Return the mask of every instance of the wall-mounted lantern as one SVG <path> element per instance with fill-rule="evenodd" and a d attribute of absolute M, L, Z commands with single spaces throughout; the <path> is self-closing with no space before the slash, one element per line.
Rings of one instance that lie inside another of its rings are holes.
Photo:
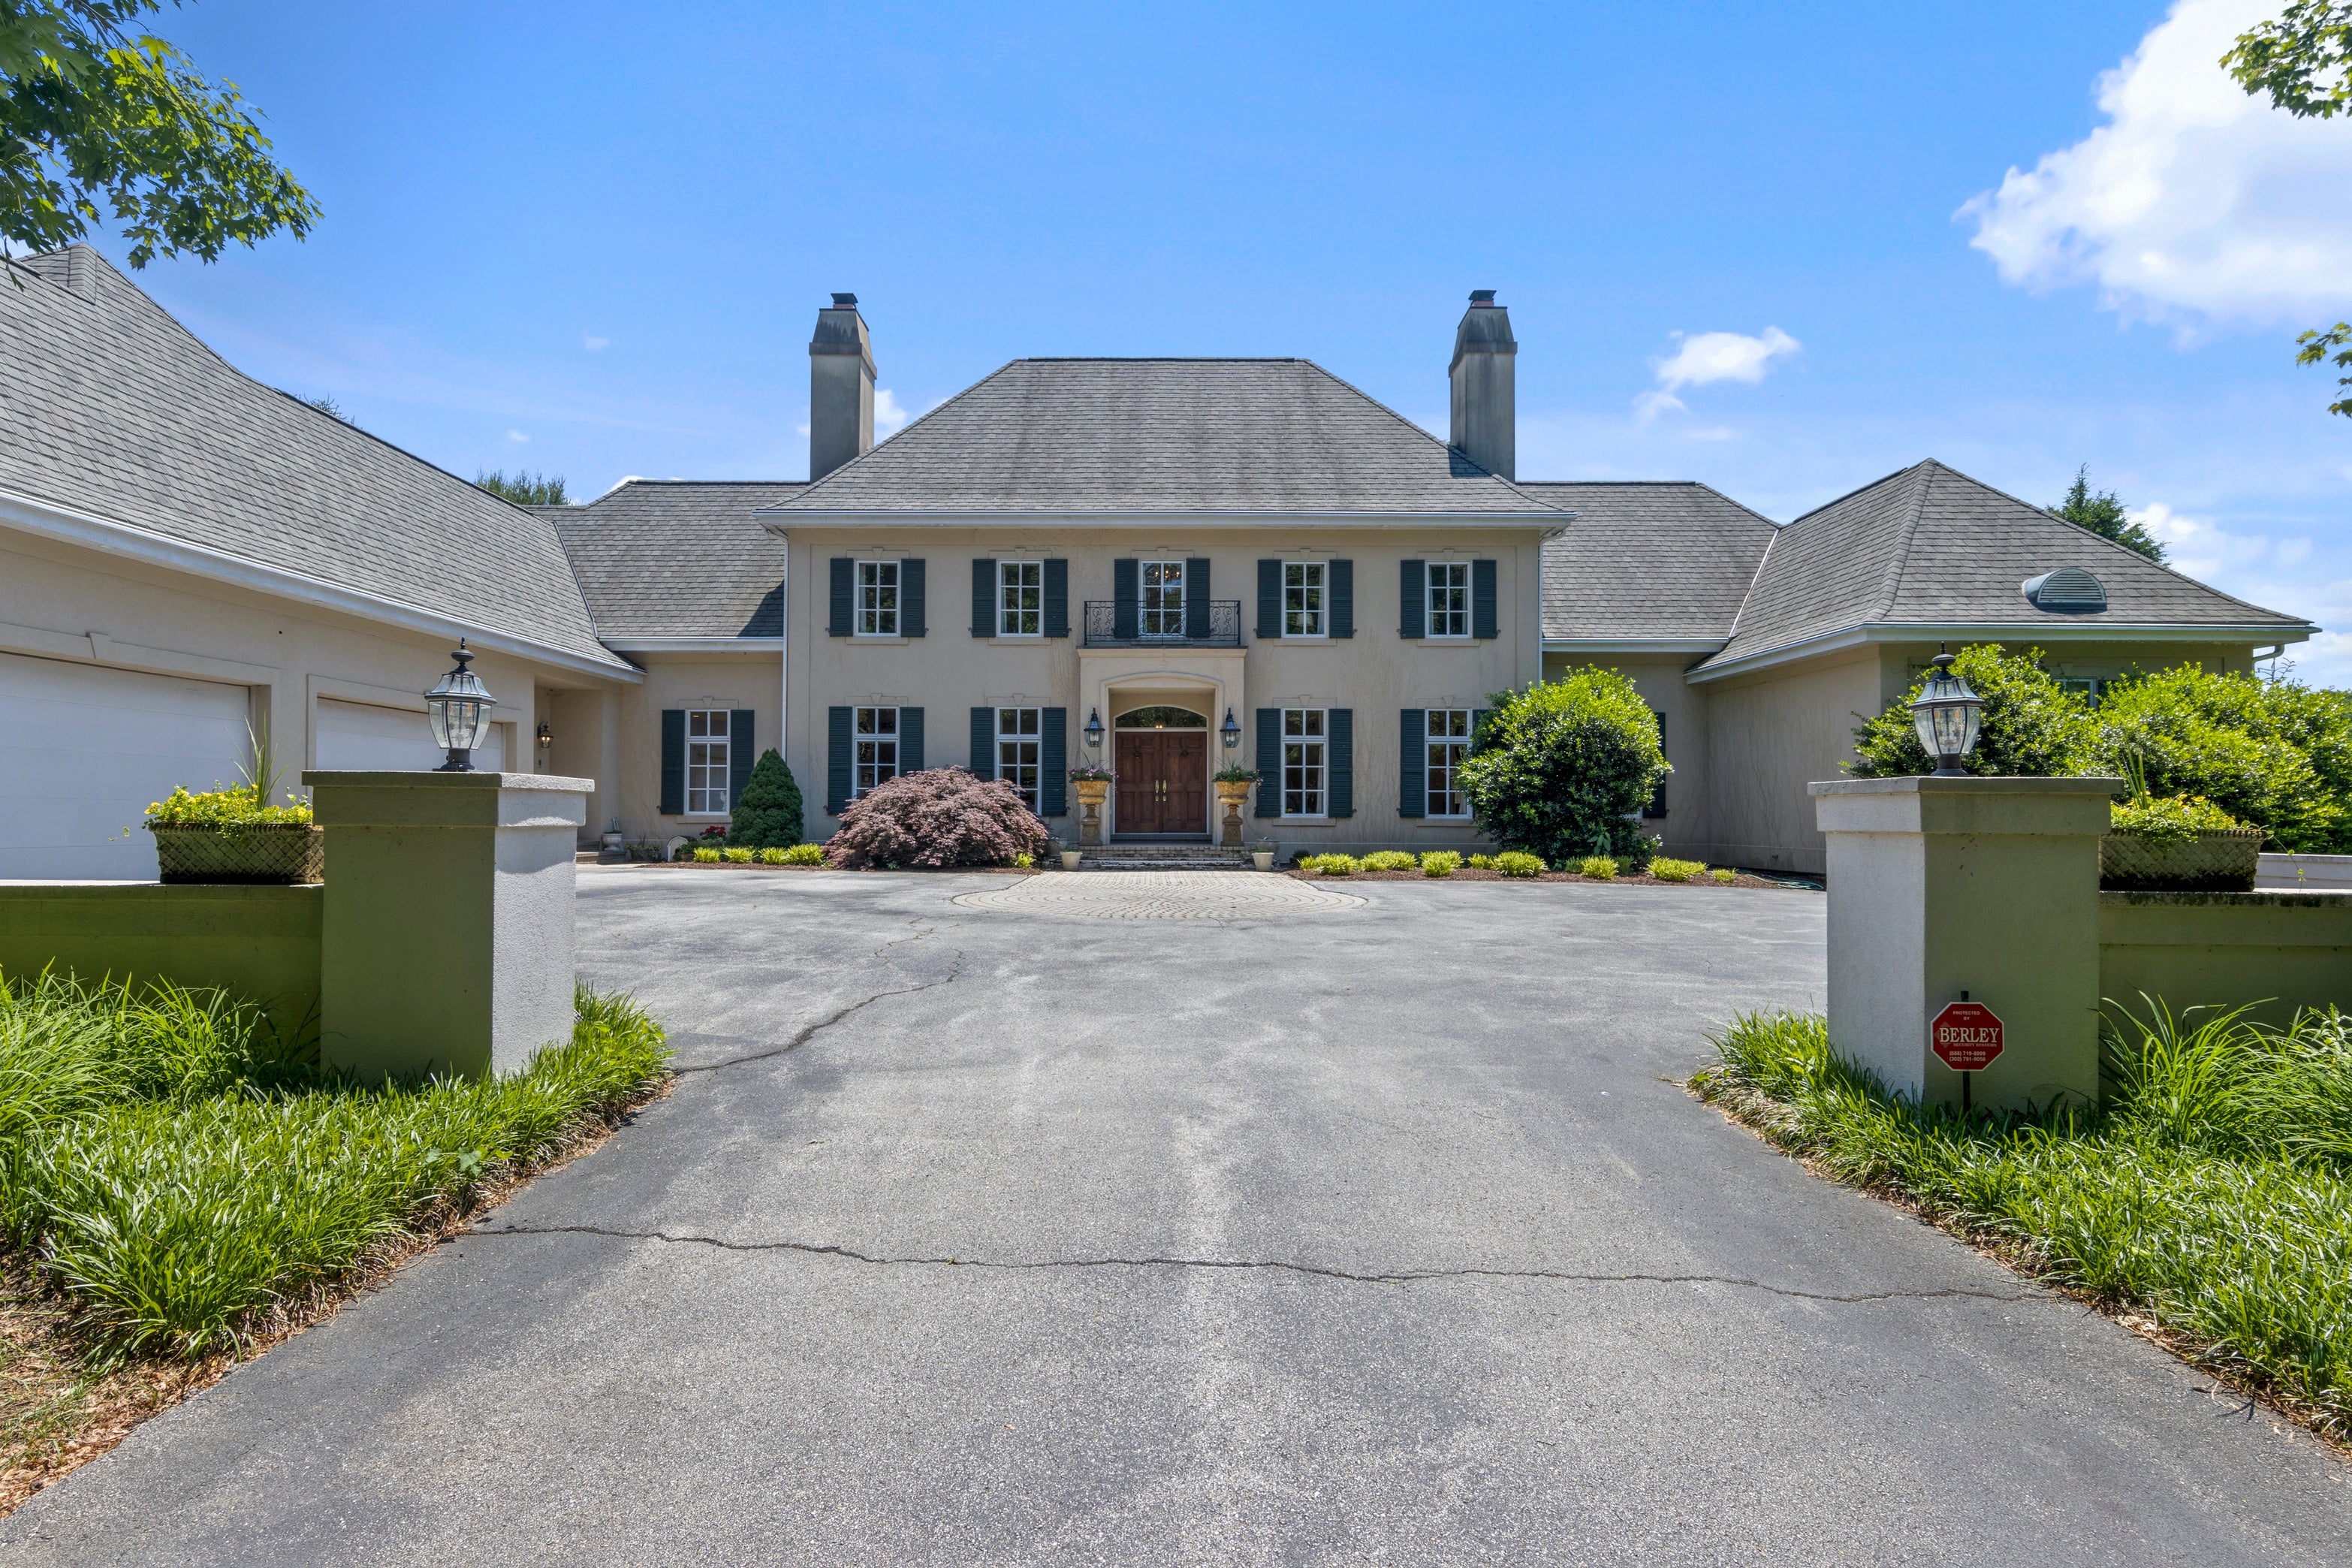
<path fill-rule="evenodd" d="M 1219 733 L 1223 746 L 1228 751 L 1237 748 L 1241 740 L 1241 731 L 1231 707 L 1229 707 Z"/>
<path fill-rule="evenodd" d="M 1938 762 L 1934 776 L 1968 776 L 1960 763 L 1978 743 L 1982 700 L 1952 668 L 1955 658 L 1940 647 L 1927 679 L 1918 698 L 1911 705 L 1916 732 L 1924 749 Z"/>
<path fill-rule="evenodd" d="M 1103 742 L 1105 731 L 1099 717 L 1099 712 L 1097 708 L 1090 711 L 1090 717 L 1083 732 L 1086 743 L 1090 750 L 1099 750 Z"/>
<path fill-rule="evenodd" d="M 537 727 L 535 733 L 536 744 L 543 750 L 551 747 L 553 738 L 551 724 L 543 720 Z"/>
<path fill-rule="evenodd" d="M 467 667 L 474 658 L 462 641 L 453 656 L 457 663 L 425 697 L 435 743 L 446 748 L 447 761 L 436 771 L 456 772 L 474 771 L 469 755 L 487 730 L 489 710 L 497 700 Z"/>

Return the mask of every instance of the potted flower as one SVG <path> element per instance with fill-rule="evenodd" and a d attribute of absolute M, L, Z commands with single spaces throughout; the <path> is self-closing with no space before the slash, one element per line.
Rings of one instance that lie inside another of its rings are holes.
<path fill-rule="evenodd" d="M 2120 890 L 2207 891 L 2252 891 L 2266 830 L 2245 826 L 2203 796 L 2155 797 L 2137 794 L 2111 806 L 2111 832 L 2101 840 L 2101 888 Z"/>
<path fill-rule="evenodd" d="M 323 881 L 323 833 L 313 822 L 311 807 L 289 793 L 285 805 L 268 804 L 277 773 L 265 735 L 251 737 L 252 759 L 242 786 L 195 793 L 179 786 L 164 800 L 149 805 L 143 825 L 155 839 L 160 879 L 166 884 L 288 885 Z"/>
<path fill-rule="evenodd" d="M 1098 845 L 1101 841 L 1099 809 L 1108 798 L 1110 786 L 1116 776 L 1111 769 L 1098 765 L 1083 765 L 1067 770 L 1072 787 L 1083 809 L 1081 826 L 1081 845 Z"/>
<path fill-rule="evenodd" d="M 1222 841 L 1226 847 L 1238 847 L 1243 842 L 1241 809 L 1247 799 L 1250 789 L 1260 779 L 1257 771 L 1233 764 L 1218 770 L 1212 777 L 1216 795 L 1224 809 Z"/>

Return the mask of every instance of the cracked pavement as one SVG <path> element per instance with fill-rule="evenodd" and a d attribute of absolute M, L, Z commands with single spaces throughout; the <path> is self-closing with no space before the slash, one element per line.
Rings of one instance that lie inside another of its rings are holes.
<path fill-rule="evenodd" d="M 2352 1469 L 2124 1330 L 1865 1196 L 1818 1181 L 1678 1089 L 1732 1010 L 1820 1002 L 1822 900 L 1801 892 L 1371 882 L 1364 907 L 1225 921 L 1133 922 L 953 905 L 1002 877 L 613 871 L 582 876 L 580 960 L 592 984 L 635 989 L 670 1026 L 682 1080 L 598 1151 L 541 1179 L 329 1322 L 247 1365 L 0 1522 L 5 1563 L 2327 1563 L 2352 1559 Z"/>

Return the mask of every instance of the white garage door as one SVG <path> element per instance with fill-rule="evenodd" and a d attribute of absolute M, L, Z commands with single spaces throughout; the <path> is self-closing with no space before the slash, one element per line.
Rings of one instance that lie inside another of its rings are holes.
<path fill-rule="evenodd" d="M 140 827 L 146 805 L 184 784 L 196 791 L 239 782 L 248 749 L 248 689 L 0 653 L 0 878 L 55 879 L 152 879 L 158 874 L 151 836 Z"/>
<path fill-rule="evenodd" d="M 430 771 L 446 763 L 446 750 L 435 745 L 426 716 L 422 710 L 402 710 L 322 698 L 317 702 L 315 767 L 320 770 L 358 771 Z M 505 724 L 492 723 L 485 742 L 471 755 L 475 767 L 485 772 L 503 770 Z"/>

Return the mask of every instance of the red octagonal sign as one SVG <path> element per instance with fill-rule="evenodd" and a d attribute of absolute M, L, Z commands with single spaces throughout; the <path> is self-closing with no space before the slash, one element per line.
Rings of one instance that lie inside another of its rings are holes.
<path fill-rule="evenodd" d="M 1947 1066 L 1957 1072 L 1984 1069 L 2000 1055 L 2003 1047 L 2003 1023 L 1985 1005 L 1970 1003 L 1953 1003 L 1937 1014 L 1931 1024 L 1931 1048 Z"/>

